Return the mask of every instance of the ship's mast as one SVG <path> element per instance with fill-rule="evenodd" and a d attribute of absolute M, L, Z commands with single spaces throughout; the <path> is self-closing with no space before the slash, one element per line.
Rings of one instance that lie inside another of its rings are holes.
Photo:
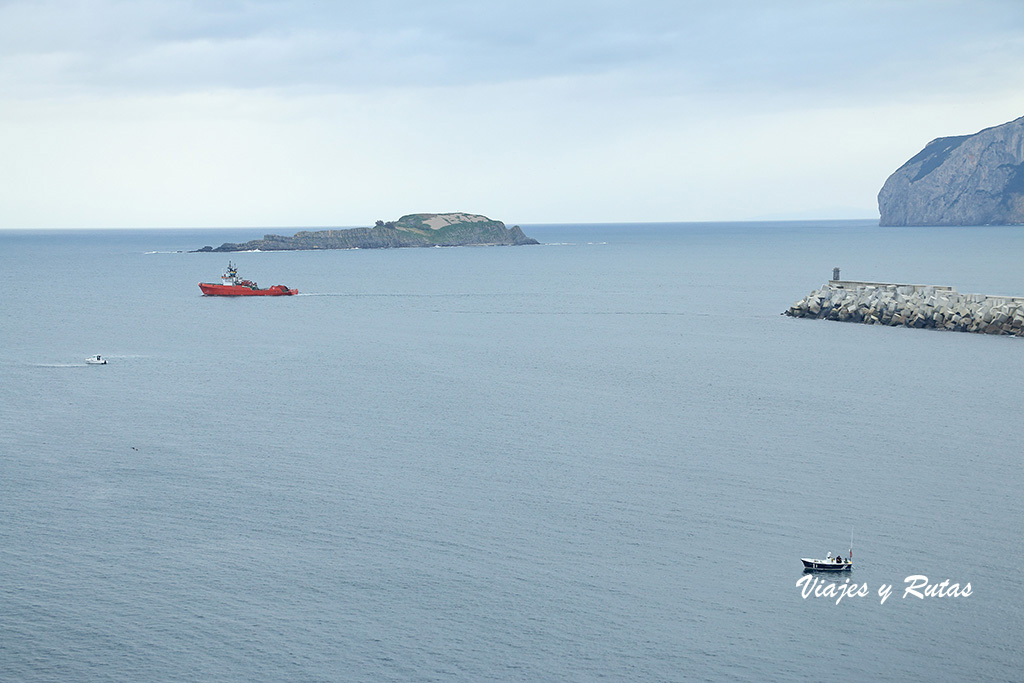
<path fill-rule="evenodd" d="M 221 277 L 225 284 L 230 285 L 235 285 L 238 283 L 237 268 L 229 261 L 226 273 Z"/>

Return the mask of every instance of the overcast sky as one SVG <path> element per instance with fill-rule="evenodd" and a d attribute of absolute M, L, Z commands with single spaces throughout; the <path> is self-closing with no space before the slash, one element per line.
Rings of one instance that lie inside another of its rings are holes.
<path fill-rule="evenodd" d="M 512 223 L 735 220 L 877 217 L 877 193 L 887 176 L 934 137 L 971 133 L 1024 115 L 1024 3 L 1020 0 L 814 0 L 810 1 L 686 0 L 359 0 L 0 0 L 0 228 L 153 227 L 296 227 L 359 226 L 416 212 L 469 211 Z"/>

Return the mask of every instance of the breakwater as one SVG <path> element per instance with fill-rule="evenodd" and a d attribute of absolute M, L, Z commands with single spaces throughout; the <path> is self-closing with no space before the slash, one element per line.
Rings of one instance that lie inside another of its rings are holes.
<path fill-rule="evenodd" d="M 950 287 L 850 281 L 834 279 L 791 306 L 784 314 L 794 317 L 815 318 L 858 323 L 935 329 L 1001 335 L 1024 336 L 1024 297 L 993 296 L 976 294 L 963 294 Z"/>

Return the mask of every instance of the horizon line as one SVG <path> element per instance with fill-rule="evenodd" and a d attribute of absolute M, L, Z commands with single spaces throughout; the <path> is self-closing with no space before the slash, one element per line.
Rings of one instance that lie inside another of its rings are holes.
<path fill-rule="evenodd" d="M 826 221 L 831 222 L 850 222 L 879 221 L 879 216 L 874 217 L 838 218 L 821 217 L 817 218 L 770 218 L 723 220 L 648 220 L 582 221 L 541 221 L 519 222 L 500 221 L 507 226 L 550 226 L 595 225 L 650 225 L 695 224 L 764 223 L 802 223 Z M 202 231 L 225 230 L 339 230 L 375 227 L 371 225 L 329 225 L 311 226 L 307 225 L 229 226 L 121 226 L 103 227 L 89 226 L 67 227 L 22 227 L 0 226 L 0 231 L 19 231 L 23 232 L 38 231 L 63 231 L 170 230 L 197 230 Z"/>

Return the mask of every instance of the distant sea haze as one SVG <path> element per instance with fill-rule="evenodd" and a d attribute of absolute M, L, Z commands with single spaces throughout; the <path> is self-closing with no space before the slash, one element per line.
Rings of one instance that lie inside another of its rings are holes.
<path fill-rule="evenodd" d="M 279 680 L 698 680 L 787 681 L 809 676 L 864 680 L 1018 680 L 1024 613 L 1020 444 L 1024 441 L 1021 339 L 795 319 L 780 314 L 842 269 L 843 278 L 948 285 L 962 292 L 1024 296 L 1019 264 L 1024 235 L 1017 227 L 884 228 L 868 221 L 521 226 L 540 245 L 517 248 L 381 249 L 230 254 L 245 278 L 297 287 L 296 297 L 204 298 L 196 284 L 218 280 L 229 254 L 184 253 L 200 244 L 247 241 L 262 231 L 170 231 L 0 232 L 0 519 L 0 679 L 14 681 Z M 803 576 L 800 558 L 847 552 L 853 531 L 855 560 L 847 577 Z M 95 353 L 110 360 L 104 367 L 84 364 Z"/>

